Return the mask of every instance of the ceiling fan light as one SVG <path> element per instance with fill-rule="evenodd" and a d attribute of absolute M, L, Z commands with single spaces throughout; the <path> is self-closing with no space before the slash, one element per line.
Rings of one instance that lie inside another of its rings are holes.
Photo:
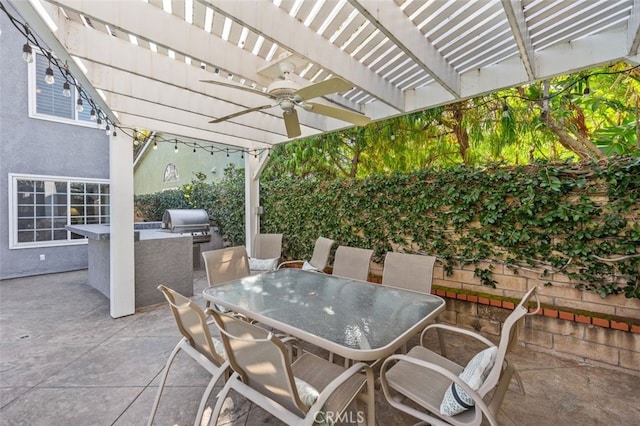
<path fill-rule="evenodd" d="M 291 100 L 285 99 L 280 103 L 280 107 L 286 112 L 290 112 L 293 109 L 294 105 L 294 104 Z"/>

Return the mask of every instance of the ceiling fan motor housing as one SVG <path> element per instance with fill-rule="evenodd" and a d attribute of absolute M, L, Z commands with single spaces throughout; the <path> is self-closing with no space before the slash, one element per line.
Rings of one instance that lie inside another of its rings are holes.
<path fill-rule="evenodd" d="M 276 80 L 269 85 L 267 89 L 267 93 L 275 97 L 288 97 L 292 96 L 294 92 L 300 88 L 298 84 L 290 80 Z"/>

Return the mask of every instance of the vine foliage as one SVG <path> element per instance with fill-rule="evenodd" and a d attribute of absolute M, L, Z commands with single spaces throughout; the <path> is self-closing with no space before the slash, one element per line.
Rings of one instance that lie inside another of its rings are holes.
<path fill-rule="evenodd" d="M 457 265 L 475 265 L 475 274 L 484 285 L 496 286 L 492 276 L 493 265 L 503 264 L 517 272 L 520 268 L 535 269 L 542 277 L 554 273 L 566 274 L 577 288 L 595 292 L 602 296 L 623 293 L 629 298 L 640 298 L 640 158 L 611 158 L 606 164 L 592 163 L 535 164 L 527 166 L 505 167 L 499 165 L 480 168 L 463 165 L 447 169 L 423 169 L 415 172 L 374 175 L 365 179 L 345 179 L 325 180 L 308 176 L 263 179 L 261 191 L 261 203 L 264 207 L 261 226 L 263 232 L 283 232 L 283 256 L 290 259 L 310 258 L 316 238 L 322 236 L 332 238 L 340 244 L 374 249 L 374 260 L 381 262 L 387 250 L 435 255 L 449 275 Z M 228 169 L 222 182 L 215 184 L 202 183 L 202 191 L 217 194 L 210 197 L 192 195 L 194 185 L 182 187 L 183 199 L 187 199 L 191 208 L 206 208 L 219 222 L 221 233 L 233 245 L 244 244 L 244 183 L 242 170 Z M 149 210 L 158 209 L 151 196 L 136 197 L 137 210 L 145 211 L 141 204 L 150 205 Z"/>
<path fill-rule="evenodd" d="M 565 273 L 578 288 L 596 292 L 602 296 L 623 293 L 630 298 L 640 298 L 640 158 L 614 158 L 606 164 L 537 164 L 528 166 L 475 168 L 463 165 L 446 170 L 426 169 L 411 173 L 379 175 L 360 180 L 274 179 L 263 183 L 262 195 L 265 212 L 262 223 L 264 232 L 281 232 L 285 234 L 283 252 L 289 258 L 309 258 L 316 238 L 320 235 L 334 239 L 341 244 L 375 249 L 374 260 L 381 261 L 388 250 L 436 255 L 449 274 L 454 266 L 474 264 L 476 275 L 484 285 L 495 286 L 491 264 L 504 264 L 516 271 L 521 267 L 538 269 L 542 277 L 555 272 Z"/>

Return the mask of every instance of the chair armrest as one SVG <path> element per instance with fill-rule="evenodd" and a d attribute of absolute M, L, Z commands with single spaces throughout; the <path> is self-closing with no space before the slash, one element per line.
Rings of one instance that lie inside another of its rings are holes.
<path fill-rule="evenodd" d="M 426 327 L 421 334 L 420 339 L 420 343 L 424 348 L 424 337 L 427 332 L 432 329 L 438 329 L 438 334 L 440 329 L 468 336 L 478 340 L 488 346 L 494 346 L 495 344 L 489 340 L 482 336 L 474 332 L 461 328 L 439 323 L 435 323 L 437 324 L 432 324 Z"/>
<path fill-rule="evenodd" d="M 396 401 L 391 394 L 388 383 L 386 379 L 386 372 L 390 366 L 391 362 L 403 361 L 411 364 L 417 367 L 432 371 L 452 381 L 465 390 L 473 400 L 475 404 L 483 413 L 487 418 L 492 426 L 499 426 L 496 419 L 483 399 L 477 392 L 470 388 L 470 386 L 455 374 L 448 370 L 436 364 L 425 361 L 406 355 L 392 355 L 385 360 L 380 369 L 380 373 L 381 386 L 386 399 L 390 402 L 394 400 L 394 405 L 404 405 Z M 423 417 L 421 412 L 410 407 L 404 406 L 411 409 L 415 413 L 419 414 L 418 418 L 424 420 L 433 420 L 429 417 Z"/>
<path fill-rule="evenodd" d="M 290 264 L 298 263 L 302 263 L 305 261 L 303 260 L 289 260 L 291 261 L 286 261 L 279 263 L 276 269 L 280 269 L 283 265 Z"/>
<path fill-rule="evenodd" d="M 362 362 L 358 362 L 346 370 L 324 388 L 322 392 L 319 394 L 318 398 L 309 409 L 309 411 L 314 412 L 320 411 L 329 398 L 336 390 L 340 386 L 353 376 L 360 373 L 364 370 L 366 377 L 366 382 L 367 386 L 371 386 L 371 390 L 375 384 L 373 372 L 372 368 L 368 365 Z"/>
<path fill-rule="evenodd" d="M 288 351 L 289 359 L 290 363 L 294 361 L 296 357 L 300 357 L 304 352 L 302 344 L 300 340 L 292 336 L 280 333 L 276 335 L 280 340 L 286 347 Z M 294 355 L 294 347 L 295 349 L 295 357 Z"/>

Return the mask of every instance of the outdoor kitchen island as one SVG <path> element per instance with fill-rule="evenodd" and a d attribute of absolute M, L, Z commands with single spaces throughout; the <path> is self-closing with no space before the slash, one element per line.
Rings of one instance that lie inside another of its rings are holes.
<path fill-rule="evenodd" d="M 193 237 L 188 233 L 173 233 L 165 229 L 153 228 L 154 223 L 142 223 L 136 224 L 132 236 L 134 240 L 135 272 L 135 308 L 165 302 L 164 296 L 156 287 L 161 284 L 171 288 L 186 296 L 193 296 Z M 66 230 L 84 236 L 88 238 L 88 283 L 109 298 L 110 294 L 110 225 L 67 225 Z"/>

